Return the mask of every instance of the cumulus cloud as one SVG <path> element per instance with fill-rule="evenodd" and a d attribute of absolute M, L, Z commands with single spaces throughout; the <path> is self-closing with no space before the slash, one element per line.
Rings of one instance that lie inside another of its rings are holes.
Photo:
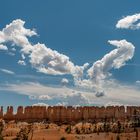
<path fill-rule="evenodd" d="M 10 49 L 14 52 L 17 50 L 14 48 Z"/>
<path fill-rule="evenodd" d="M 74 77 L 75 85 L 90 85 L 94 83 L 90 81 L 94 81 L 95 85 L 103 79 L 104 79 L 110 75 L 109 71 L 113 68 L 117 69 L 125 65 L 125 62 L 132 58 L 134 53 L 134 48 L 133 44 L 124 40 L 116 41 L 118 40 L 111 41 L 107 41 L 111 44 L 116 46 L 117 48 L 113 50 L 109 53 L 104 56 L 101 60 L 95 61 L 97 62 L 93 63 L 93 66 L 88 69 L 87 74 L 89 77 L 89 79 L 84 79 L 83 76 L 84 71 L 86 70 L 89 65 L 90 64 L 86 63 L 82 66 L 75 65 L 70 59 L 69 57 L 55 50 L 53 50 L 49 48 L 44 44 L 38 43 L 34 45 L 33 45 L 29 42 L 27 37 L 30 37 L 37 34 L 34 30 L 26 29 L 24 26 L 25 22 L 19 19 L 15 20 L 4 28 L 0 33 L 0 43 L 5 43 L 9 41 L 16 45 L 21 47 L 22 57 L 23 60 L 19 60 L 18 63 L 22 65 L 26 65 L 25 60 L 24 62 L 25 57 L 25 53 L 29 60 L 30 64 L 39 72 L 46 73 L 44 74 L 59 75 L 69 74 Z"/>
<path fill-rule="evenodd" d="M 71 89 L 65 87 L 64 89 L 60 88 L 45 87 L 39 84 L 35 84 L 35 86 L 31 84 L 27 85 L 21 85 L 20 88 L 16 85 L 10 85 L 10 89 L 20 93 L 25 93 L 32 96 L 29 97 L 37 98 L 41 100 L 53 100 L 51 99 L 58 100 L 62 103 L 75 105 L 83 103 L 84 104 L 88 104 L 91 97 L 94 98 L 104 96 L 105 91 L 103 89 L 104 80 L 111 76 L 110 69 L 118 69 L 125 65 L 125 63 L 133 57 L 135 48 L 133 44 L 125 40 L 109 40 L 108 42 L 112 45 L 116 46 L 116 48 L 107 54 L 100 60 L 94 62 L 90 68 L 88 63 L 86 63 L 82 66 L 75 65 L 70 59 L 69 57 L 64 54 L 60 53 L 57 51 L 47 47 L 46 45 L 41 43 L 33 44 L 29 42 L 28 37 L 38 34 L 33 30 L 24 28 L 25 21 L 18 19 L 13 21 L 0 31 L 0 44 L 4 45 L 8 42 L 10 42 L 12 47 L 15 45 L 19 47 L 22 60 L 17 61 L 21 65 L 26 65 L 25 60 L 29 61 L 32 67 L 38 71 L 46 74 L 57 75 L 63 75 L 68 74 L 73 76 L 75 85 L 92 89 L 85 97 L 86 92 L 75 90 L 75 92 Z M 42 86 L 41 95 L 36 93 L 40 93 L 40 88 Z M 29 87 L 34 87 L 32 89 Z M 25 58 L 28 57 L 28 59 Z M 63 81 L 64 83 L 64 78 Z M 66 79 L 65 82 L 66 84 Z M 57 92 L 57 97 L 56 95 Z"/>
<path fill-rule="evenodd" d="M 137 14 L 131 15 L 130 15 L 123 18 L 118 21 L 116 25 L 116 28 L 127 29 L 139 29 L 140 27 L 140 22 L 138 22 L 140 19 L 140 13 Z"/>
<path fill-rule="evenodd" d="M 62 85 L 67 85 L 69 82 L 69 80 L 65 78 L 64 77 L 61 81 Z"/>
<path fill-rule="evenodd" d="M 22 51 L 25 53 L 29 53 L 29 52 L 32 48 L 32 46 L 28 40 L 27 36 L 28 37 L 30 37 L 37 34 L 36 33 L 34 30 L 32 30 L 24 28 L 25 21 L 18 19 L 17 20 L 13 20 L 12 23 L 11 23 L 7 25 L 6 26 L 6 27 L 1 30 L 3 31 L 0 31 L 0 43 L 12 42 L 13 44 L 11 45 L 15 45 L 14 44 L 18 46 L 22 47 L 22 48 L 21 52 Z"/>
<path fill-rule="evenodd" d="M 101 97 L 104 96 L 104 92 L 103 91 L 101 92 L 98 91 L 95 96 L 97 97 Z"/>
<path fill-rule="evenodd" d="M 106 78 L 110 76 L 110 75 L 109 71 L 113 68 L 115 69 L 119 69 L 121 67 L 125 65 L 126 61 L 130 60 L 133 57 L 135 49 L 134 45 L 132 43 L 128 42 L 125 40 L 119 40 L 121 41 L 115 40 L 109 40 L 108 42 L 112 45 L 116 46 L 117 48 L 113 50 L 104 56 L 102 59 L 95 62 L 92 67 L 88 69 L 88 74 L 90 78 L 91 79 L 97 83 L 101 80 Z"/>
<path fill-rule="evenodd" d="M 13 20 L 10 24 L 6 25 L 6 27 L 0 31 L 0 43 L 4 43 L 11 42 L 13 47 L 13 45 L 15 45 L 20 47 L 21 48 L 20 52 L 22 53 L 22 59 L 25 59 L 25 54 L 29 57 L 29 61 L 33 67 L 37 69 L 38 72 L 41 72 L 46 74 L 59 75 L 70 74 L 77 78 L 81 76 L 82 76 L 84 70 L 87 66 L 88 65 L 87 63 L 82 66 L 78 66 L 73 63 L 68 56 L 67 56 L 49 48 L 44 44 L 39 43 L 34 45 L 32 45 L 27 38 L 38 34 L 33 30 L 27 29 L 24 27 L 25 21 L 18 19 L 17 20 Z M 26 64 L 23 61 L 19 60 L 19 64 L 24 65 Z"/>
<path fill-rule="evenodd" d="M 108 43 L 117 47 L 117 48 L 113 50 L 104 56 L 102 59 L 95 62 L 93 64 L 87 71 L 87 78 L 75 79 L 75 85 L 79 86 L 80 88 L 89 89 L 93 92 L 97 93 L 96 94 L 96 97 L 101 97 L 105 95 L 106 91 L 104 91 L 104 84 L 110 80 L 112 74 L 109 72 L 113 69 L 118 69 L 125 65 L 128 60 L 132 59 L 132 58 L 134 54 L 135 48 L 133 44 L 125 40 L 119 40 L 121 41 L 115 40 L 109 40 Z"/>
<path fill-rule="evenodd" d="M 7 74 L 13 75 L 16 74 L 12 71 L 7 69 L 4 69 L 0 68 L 0 71 Z"/>
<path fill-rule="evenodd" d="M 34 45 L 34 48 L 31 53 L 29 57 L 30 57 L 30 62 L 34 68 L 35 68 L 40 72 L 48 74 L 57 75 L 71 74 L 72 75 L 75 77 L 81 77 L 83 74 L 83 70 L 86 68 L 87 64 L 82 65 L 84 66 L 80 66 L 74 65 L 74 64 L 71 60 L 70 62 L 70 58 L 67 56 L 49 48 L 43 44 L 37 43 L 39 44 Z"/>
<path fill-rule="evenodd" d="M 21 65 L 25 66 L 26 64 L 24 60 L 20 60 L 19 59 L 18 64 Z"/>
<path fill-rule="evenodd" d="M 6 50 L 8 50 L 7 46 L 6 46 L 2 44 L 0 44 L 0 50 L 8 51 Z"/>
<path fill-rule="evenodd" d="M 21 56 L 23 60 L 26 58 L 24 54 L 21 55 Z"/>
<path fill-rule="evenodd" d="M 34 45 L 34 48 L 30 56 L 30 62 L 34 67 L 38 69 L 38 71 L 45 73 L 50 74 L 56 75 L 69 74 L 74 67 L 74 64 L 68 59 L 70 58 L 65 55 L 61 54 L 56 51 L 49 48 L 48 48 L 43 44 L 37 43 L 39 44 Z"/>

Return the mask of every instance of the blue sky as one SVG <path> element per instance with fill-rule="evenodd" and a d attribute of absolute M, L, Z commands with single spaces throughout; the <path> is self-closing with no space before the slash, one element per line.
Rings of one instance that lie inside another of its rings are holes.
<path fill-rule="evenodd" d="M 139 57 L 140 50 L 139 46 L 140 42 L 139 38 L 140 34 L 140 30 L 127 28 L 128 29 L 122 29 L 116 28 L 116 25 L 119 20 L 129 15 L 133 15 L 140 12 L 139 4 L 140 4 L 138 0 L 134 2 L 125 0 L 123 1 L 119 0 L 115 1 L 109 0 L 108 1 L 102 0 L 87 0 L 89 1 L 81 0 L 70 0 L 72 1 L 64 0 L 44 0 L 40 1 L 28 0 L 21 1 L 15 0 L 11 1 L 5 0 L 1 0 L 0 5 L 0 31 L 15 20 L 19 19 L 25 22 L 24 28 L 32 30 L 35 29 L 37 35 L 28 38 L 28 41 L 33 45 L 38 43 L 43 43 L 47 47 L 57 51 L 59 53 L 69 57 L 71 62 L 76 66 L 81 66 L 87 63 L 89 64 L 88 68 L 83 70 L 86 71 L 97 61 L 102 59 L 105 55 L 110 53 L 115 47 L 108 43 L 108 40 L 122 40 L 124 39 L 132 43 L 135 48 L 134 56 L 130 59 L 125 61 L 125 65 L 116 69 L 112 68 L 107 71 L 112 75 L 101 79 L 99 82 L 103 81 L 109 84 L 101 86 L 101 84 L 91 83 L 97 86 L 90 88 L 78 85 L 74 80 L 75 77 L 72 71 L 61 74 L 51 74 L 47 72 L 39 72 L 38 65 L 36 66 L 30 63 L 30 55 L 25 53 L 26 59 L 26 66 L 18 64 L 18 61 L 21 60 L 21 48 L 16 44 L 12 45 L 11 40 L 6 40 L 3 44 L 7 46 L 8 50 L 6 51 L 0 49 L 0 105 L 12 105 L 16 106 L 21 105 L 30 105 L 40 103 L 44 103 L 52 105 L 59 104 L 67 105 L 71 104 L 75 105 L 76 101 L 72 102 L 73 99 L 77 99 L 78 104 L 83 105 L 103 105 L 112 102 L 116 104 L 134 104 L 135 100 L 128 101 L 127 98 L 133 97 L 139 99 L 140 99 L 139 81 L 140 79 L 140 55 Z M 119 87 L 121 88 L 113 93 L 108 92 L 108 86 L 114 88 Z M 126 100 L 121 100 L 123 93 L 118 95 L 118 92 L 125 92 Z M 89 80 L 84 71 L 83 75 L 83 79 Z M 100 97 L 96 97 L 97 93 L 102 93 Z M 131 88 L 131 93 L 127 93 L 128 88 Z M 59 95 L 62 90 L 65 94 Z M 13 47 L 17 51 L 11 50 Z M 96 75 L 97 79 L 101 76 Z M 22 88 L 20 92 L 18 88 Z M 59 92 L 57 88 L 59 88 Z"/>

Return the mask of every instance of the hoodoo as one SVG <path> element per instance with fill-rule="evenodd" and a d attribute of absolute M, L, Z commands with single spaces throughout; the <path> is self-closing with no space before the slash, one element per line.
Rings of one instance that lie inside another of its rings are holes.
<path fill-rule="evenodd" d="M 23 106 L 19 106 L 17 109 L 17 113 L 14 114 L 12 106 L 8 106 L 7 109 L 6 113 L 3 112 L 3 107 L 1 107 L 0 112 L 0 118 L 4 119 L 6 121 L 16 120 L 17 121 L 25 121 L 30 122 L 39 121 L 58 122 L 76 122 L 83 121 L 92 122 L 96 121 L 97 122 L 102 120 L 105 119 L 109 121 L 112 121 L 113 119 L 121 121 L 124 121 L 125 119 L 130 120 L 133 116 L 138 115 L 140 115 L 140 107 L 134 106 L 127 106 L 126 108 L 123 106 L 114 106 L 102 107 L 86 106 L 82 107 L 78 107 L 66 106 L 68 107 L 60 106 L 47 106 L 49 107 L 43 106 L 28 106 L 24 108 Z"/>

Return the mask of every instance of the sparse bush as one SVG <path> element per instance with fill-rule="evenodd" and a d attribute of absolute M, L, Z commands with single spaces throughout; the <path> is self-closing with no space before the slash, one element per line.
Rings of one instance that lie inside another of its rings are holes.
<path fill-rule="evenodd" d="M 117 125 L 117 130 L 119 134 L 121 131 L 121 124 L 118 120 Z"/>
<path fill-rule="evenodd" d="M 0 136 L 0 140 L 4 140 L 2 136 Z"/>
<path fill-rule="evenodd" d="M 80 139 L 80 137 L 79 136 L 75 136 L 76 139 Z"/>
<path fill-rule="evenodd" d="M 76 131 L 75 129 L 76 134 L 80 134 L 80 130 L 76 127 Z"/>
<path fill-rule="evenodd" d="M 47 126 L 44 128 L 49 129 L 49 125 L 45 125 Z"/>
<path fill-rule="evenodd" d="M 4 140 L 3 139 L 2 133 L 3 129 L 4 126 L 2 120 L 0 123 L 0 140 Z"/>
<path fill-rule="evenodd" d="M 60 140 L 66 140 L 66 138 L 65 137 L 61 137 Z"/>
<path fill-rule="evenodd" d="M 97 135 L 99 135 L 99 131 L 97 131 Z"/>
<path fill-rule="evenodd" d="M 117 134 L 116 140 L 120 140 L 120 136 L 118 135 Z"/>
<path fill-rule="evenodd" d="M 17 137 L 16 140 L 28 140 L 28 132 L 26 128 L 22 128 L 18 134 L 17 133 Z"/>
<path fill-rule="evenodd" d="M 23 128 L 21 128 L 15 139 L 16 140 L 28 140 L 29 138 L 29 134 L 31 134 L 30 138 L 31 137 L 30 139 L 32 140 L 33 132 L 33 130 L 32 125 L 28 125 L 27 127 Z"/>
<path fill-rule="evenodd" d="M 71 126 L 67 126 L 65 130 L 65 132 L 69 133 L 67 134 L 71 133 Z"/>

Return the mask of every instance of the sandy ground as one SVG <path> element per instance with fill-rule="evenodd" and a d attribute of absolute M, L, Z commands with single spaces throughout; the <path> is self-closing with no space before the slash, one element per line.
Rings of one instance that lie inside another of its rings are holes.
<path fill-rule="evenodd" d="M 61 140 L 62 137 L 65 137 L 66 139 L 67 140 L 116 140 L 117 134 L 109 133 L 108 134 L 104 133 L 100 133 L 99 135 L 97 134 L 90 134 L 80 135 L 70 134 L 66 134 L 58 133 L 53 131 L 51 132 L 42 133 L 38 132 L 40 133 L 37 132 L 33 137 L 33 140 Z M 120 134 L 120 139 L 123 140 L 136 140 L 135 135 L 134 133 L 130 134 Z"/>
<path fill-rule="evenodd" d="M 98 133 L 88 134 L 69 134 L 62 132 L 58 130 L 50 129 L 42 129 L 40 130 L 34 130 L 32 138 L 32 140 L 61 140 L 63 137 L 67 140 L 117 140 L 117 136 L 118 134 L 110 133 L 102 133 L 96 134 Z M 119 134 L 119 135 L 120 139 L 123 140 L 136 140 L 136 136 L 135 132 L 131 133 L 123 133 Z M 15 138 L 15 133 L 16 135 L 17 130 L 12 130 L 12 129 L 6 132 L 8 136 L 6 136 L 5 135 L 4 140 L 13 140 L 11 139 Z M 31 134 L 29 134 L 29 138 L 27 139 L 31 140 Z"/>

